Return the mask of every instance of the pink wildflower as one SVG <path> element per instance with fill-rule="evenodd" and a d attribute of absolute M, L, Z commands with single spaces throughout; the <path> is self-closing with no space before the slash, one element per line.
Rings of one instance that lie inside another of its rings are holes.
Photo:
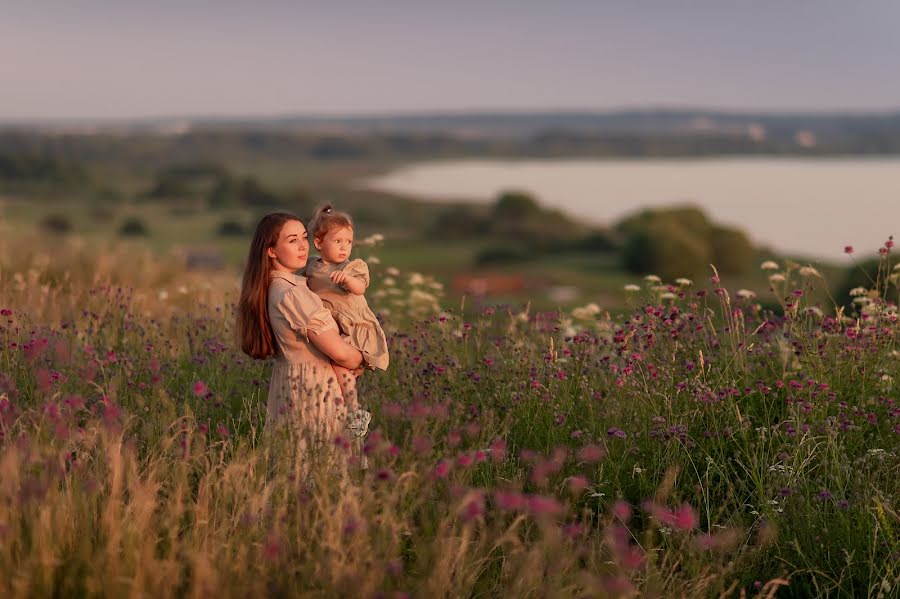
<path fill-rule="evenodd" d="M 192 389 L 194 394 L 199 397 L 205 396 L 208 391 L 207 385 L 201 380 L 197 380 L 193 385 Z"/>

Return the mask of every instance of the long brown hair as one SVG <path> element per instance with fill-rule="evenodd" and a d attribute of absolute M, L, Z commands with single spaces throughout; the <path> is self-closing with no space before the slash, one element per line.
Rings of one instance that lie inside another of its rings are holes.
<path fill-rule="evenodd" d="M 274 335 L 269 318 L 267 304 L 272 263 L 267 253 L 268 249 L 275 246 L 284 224 L 291 220 L 302 221 L 293 214 L 279 212 L 265 215 L 258 224 L 249 251 L 243 275 L 240 297 L 237 309 L 237 336 L 243 352 L 255 359 L 265 359 L 275 354 L 275 344 Z"/>
<path fill-rule="evenodd" d="M 353 224 L 352 219 L 348 213 L 335 210 L 331 203 L 327 203 L 318 207 L 313 217 L 309 223 L 308 233 L 311 238 L 321 241 L 328 232 L 333 229 L 347 227 L 353 229 Z"/>

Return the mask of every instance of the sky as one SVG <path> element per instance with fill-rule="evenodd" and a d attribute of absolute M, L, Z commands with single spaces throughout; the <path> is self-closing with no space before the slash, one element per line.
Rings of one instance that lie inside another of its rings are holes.
<path fill-rule="evenodd" d="M 0 121 L 216 116 L 328 115 L 491 110 L 609 110 L 633 108 L 709 108 L 740 111 L 900 111 L 900 34 L 900 3 L 895 0 L 759 0 L 735 2 L 720 0 L 633 0 L 621 1 L 458 0 L 451 2 L 384 0 L 351 2 L 162 0 L 143 2 L 100 0 L 0 0 Z"/>

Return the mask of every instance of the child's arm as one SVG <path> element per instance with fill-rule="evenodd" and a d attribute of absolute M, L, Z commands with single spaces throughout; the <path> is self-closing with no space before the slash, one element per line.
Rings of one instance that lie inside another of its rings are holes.
<path fill-rule="evenodd" d="M 364 281 L 354 276 L 348 274 L 344 271 L 336 271 L 331 274 L 331 278 L 333 282 L 341 286 L 351 293 L 358 295 L 363 295 L 367 286 Z"/>

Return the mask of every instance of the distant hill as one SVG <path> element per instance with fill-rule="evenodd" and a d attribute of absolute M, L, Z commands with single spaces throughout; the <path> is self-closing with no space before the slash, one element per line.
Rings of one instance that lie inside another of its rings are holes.
<path fill-rule="evenodd" d="M 0 128 L 33 129 L 79 133 L 154 133 L 177 136 L 193 129 L 211 128 L 292 131 L 314 133 L 366 135 L 371 134 L 435 134 L 469 138 L 526 138 L 550 134 L 576 134 L 589 136 L 732 135 L 746 136 L 758 141 L 797 141 L 802 145 L 826 144 L 868 137 L 874 139 L 900 136 L 900 111 L 889 113 L 766 113 L 659 109 L 655 110 L 512 112 L 446 112 L 336 116 L 290 115 L 271 117 L 208 118 L 200 116 L 179 118 L 124 120 L 87 120 L 0 124 Z"/>
<path fill-rule="evenodd" d="M 99 158 L 160 162 L 262 158 L 333 160 L 407 160 L 468 157 L 648 157 L 744 155 L 900 155 L 900 112 L 875 114 L 786 114 L 744 113 L 703 110 L 630 110 L 614 112 L 476 112 L 341 116 L 289 116 L 280 117 L 152 119 L 125 121 L 62 121 L 0 125 L 0 154 L 87 160 Z"/>

